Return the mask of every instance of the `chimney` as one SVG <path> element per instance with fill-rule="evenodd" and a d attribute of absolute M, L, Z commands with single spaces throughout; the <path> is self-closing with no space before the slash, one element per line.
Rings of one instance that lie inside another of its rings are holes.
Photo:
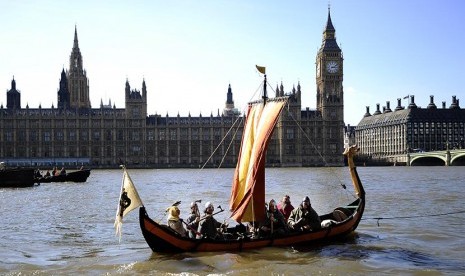
<path fill-rule="evenodd" d="M 376 111 L 372 114 L 375 115 L 381 114 L 380 109 L 380 105 L 378 102 L 376 105 Z"/>
<path fill-rule="evenodd" d="M 448 108 L 453 109 L 454 109 L 458 108 L 457 99 L 456 101 L 456 96 L 454 96 L 456 95 L 452 96 L 452 103 L 450 107 Z"/>
<path fill-rule="evenodd" d="M 384 111 L 382 112 L 384 113 L 388 113 L 393 111 L 390 109 L 390 101 L 386 101 L 386 107 Z"/>
<path fill-rule="evenodd" d="M 428 106 L 427 105 L 427 109 L 437 109 L 436 105 L 434 103 L 434 96 L 432 95 L 430 95 L 430 102 Z"/>
<path fill-rule="evenodd" d="M 445 109 L 446 107 L 446 103 L 444 100 L 442 103 L 442 108 Z"/>
<path fill-rule="evenodd" d="M 371 116 L 369 109 L 369 106 L 366 106 L 366 114 L 365 112 L 364 117 L 367 117 Z"/>
<path fill-rule="evenodd" d="M 408 107 L 410 109 L 412 109 L 417 108 L 417 107 L 414 100 L 414 95 L 411 95 L 410 98 L 410 103 Z"/>
<path fill-rule="evenodd" d="M 395 111 L 402 110 L 405 108 L 401 105 L 401 98 L 398 98 L 397 101 L 397 108 L 396 106 Z"/>

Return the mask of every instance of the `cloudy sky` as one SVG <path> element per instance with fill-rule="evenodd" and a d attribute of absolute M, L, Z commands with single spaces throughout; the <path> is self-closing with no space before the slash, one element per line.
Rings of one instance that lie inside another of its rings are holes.
<path fill-rule="evenodd" d="M 56 106 L 60 74 L 63 68 L 68 68 L 76 25 L 83 62 L 89 81 L 92 107 L 99 107 L 101 100 L 106 104 L 110 101 L 119 108 L 124 107 L 124 86 L 127 78 L 132 88 L 140 90 L 144 78 L 148 87 L 148 114 L 194 116 L 216 114 L 224 108 L 228 85 L 231 84 L 236 107 L 242 111 L 257 89 L 261 81 L 254 64 L 266 66 L 268 78 L 273 87 L 282 82 L 286 93 L 300 82 L 302 89 L 302 108 L 316 109 L 315 58 L 320 46 L 328 12 L 328 1 L 312 0 L 280 1 L 276 0 L 232 1 L 223 0 L 123 1 L 10 1 L 0 0 L 0 13 L 2 20 L 0 31 L 0 86 L 5 92 L 0 98 L 0 103 L 6 105 L 6 91 L 10 89 L 13 76 L 21 93 L 21 105 L 33 108 Z M 344 55 L 345 123 L 357 125 L 368 106 L 374 111 L 376 103 L 383 105 L 389 100 L 394 107 L 398 98 L 414 94 L 417 105 L 426 107 L 429 102 L 429 95 L 434 95 L 437 106 L 444 100 L 449 107 L 453 95 L 457 96 L 465 107 L 465 90 L 462 82 L 465 78 L 465 34 L 464 27 L 465 1 L 457 0 L 434 1 L 406 0 L 374 1 L 370 0 L 331 0 L 331 15 L 337 39 Z"/>

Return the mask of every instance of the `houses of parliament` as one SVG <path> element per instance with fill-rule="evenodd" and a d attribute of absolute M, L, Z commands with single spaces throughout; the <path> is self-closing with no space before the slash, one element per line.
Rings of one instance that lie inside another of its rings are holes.
<path fill-rule="evenodd" d="M 21 96 L 14 78 L 7 93 L 7 105 L 0 107 L 0 155 L 2 160 L 11 166 L 64 166 L 69 167 L 85 165 L 95 168 L 115 168 L 122 163 L 130 167 L 151 168 L 186 167 L 234 167 L 239 153 L 244 115 L 239 113 L 234 106 L 231 84 L 227 89 L 225 106 L 222 114 L 193 117 L 147 115 L 147 87 L 144 79 L 140 90 L 132 88 L 128 79 L 125 84 L 125 108 L 119 108 L 101 103 L 99 108 L 92 108 L 89 98 L 89 83 L 78 42 L 77 28 L 67 70 L 62 69 L 57 96 L 57 106 L 49 108 L 21 107 Z M 343 54 L 336 41 L 335 31 L 329 11 L 323 34 L 322 43 L 316 55 L 316 65 L 317 109 L 301 108 L 301 84 L 286 93 L 282 84 L 276 87 L 275 96 L 289 95 L 289 103 L 280 117 L 267 150 L 267 165 L 279 167 L 292 166 L 343 166 L 343 136 L 344 123 L 343 116 Z"/>

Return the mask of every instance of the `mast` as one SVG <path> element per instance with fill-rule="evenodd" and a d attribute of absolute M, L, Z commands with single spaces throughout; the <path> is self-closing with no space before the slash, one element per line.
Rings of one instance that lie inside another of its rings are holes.
<path fill-rule="evenodd" d="M 265 73 L 264 76 L 264 80 L 263 95 L 263 103 L 265 106 L 268 97 L 267 96 L 266 85 L 267 87 L 267 77 Z"/>

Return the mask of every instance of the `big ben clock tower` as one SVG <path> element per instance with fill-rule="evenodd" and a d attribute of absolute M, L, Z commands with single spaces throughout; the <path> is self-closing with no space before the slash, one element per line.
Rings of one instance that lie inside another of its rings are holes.
<path fill-rule="evenodd" d="M 343 98 L 343 54 L 336 41 L 335 33 L 335 29 L 332 23 L 329 8 L 328 11 L 328 17 L 325 29 L 323 35 L 322 45 L 317 54 L 316 61 L 317 104 L 317 110 L 321 115 L 323 123 L 320 137 L 323 141 L 322 148 L 322 153 L 325 158 L 326 164 L 332 166 L 343 165 L 343 159 L 341 154 L 343 151 L 343 134 L 344 122 L 343 113 L 344 109 Z"/>

